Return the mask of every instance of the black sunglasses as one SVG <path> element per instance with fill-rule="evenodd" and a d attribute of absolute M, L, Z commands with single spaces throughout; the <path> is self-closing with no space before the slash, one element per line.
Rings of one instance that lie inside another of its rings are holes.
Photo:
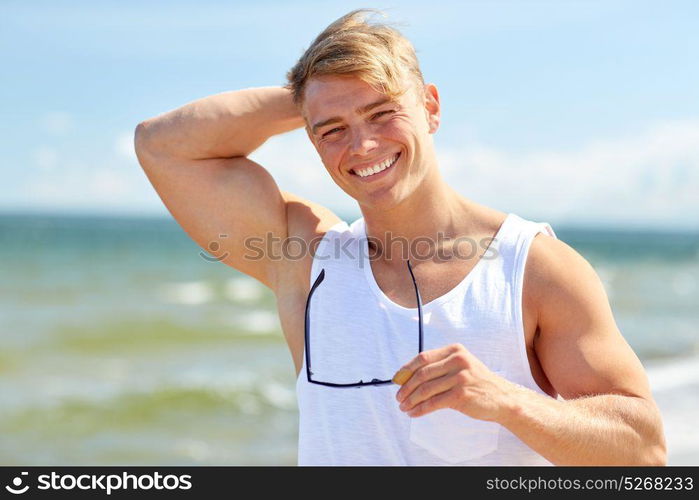
<path fill-rule="evenodd" d="M 306 304 L 305 313 L 305 350 L 306 372 L 308 382 L 324 386 L 340 388 L 358 387 L 374 385 L 381 385 L 393 383 L 392 380 L 380 380 L 375 378 L 370 381 L 366 382 L 362 380 L 356 383 L 347 383 L 343 384 L 318 381 L 312 379 L 310 346 L 310 322 L 309 318 L 311 297 L 316 289 L 324 279 L 326 270 L 322 269 L 312 286 L 309 292 Z M 419 290 L 411 266 L 409 259 L 407 265 L 415 289 L 418 311 L 419 347 L 418 352 L 423 352 L 423 319 L 421 301 Z"/>

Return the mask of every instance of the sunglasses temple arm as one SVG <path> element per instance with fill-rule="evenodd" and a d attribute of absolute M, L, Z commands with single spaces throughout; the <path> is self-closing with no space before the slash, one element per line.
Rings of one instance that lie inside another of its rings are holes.
<path fill-rule="evenodd" d="M 421 299 L 417 283 L 413 273 L 411 265 L 409 260 L 407 260 L 407 264 L 412 280 L 415 289 L 416 295 L 418 313 L 419 325 L 419 352 L 423 352 L 423 316 L 422 312 Z"/>
<path fill-rule="evenodd" d="M 312 286 L 309 292 L 307 299 L 305 310 L 304 335 L 305 347 L 306 374 L 309 381 L 311 380 L 310 347 L 310 343 L 309 339 L 310 335 L 310 305 L 312 294 L 324 279 L 326 270 L 322 269 Z"/>

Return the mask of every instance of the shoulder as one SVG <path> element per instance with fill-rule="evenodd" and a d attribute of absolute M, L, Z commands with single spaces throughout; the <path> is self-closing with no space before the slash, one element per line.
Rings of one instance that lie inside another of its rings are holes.
<path fill-rule="evenodd" d="M 539 233 L 534 238 L 530 246 L 524 273 L 523 295 L 527 307 L 535 312 L 537 318 L 537 330 L 565 330 L 568 325 L 589 321 L 591 316 L 608 323 L 611 319 L 611 310 L 603 284 L 592 265 L 576 250 L 563 241 L 543 233 Z"/>
<path fill-rule="evenodd" d="M 289 238 L 294 238 L 304 242 L 307 247 L 307 252 L 312 257 L 322 236 L 333 226 L 342 221 L 334 212 L 326 207 L 293 194 L 285 192 L 282 193 L 286 203 L 288 234 Z"/>
<path fill-rule="evenodd" d="M 287 192 L 281 193 L 286 201 L 287 233 L 287 240 L 281 247 L 282 257 L 283 277 L 278 284 L 279 292 L 301 291 L 305 293 L 309 287 L 311 268 L 314 254 L 322 238 L 330 228 L 342 221 L 333 211 L 319 204 Z"/>
<path fill-rule="evenodd" d="M 563 241 L 544 233 L 539 233 L 534 238 L 530 245 L 525 268 L 525 286 L 530 294 L 534 297 L 549 297 L 554 294 L 581 292 L 592 286 L 598 293 L 603 286 L 593 267 L 579 252 Z"/>

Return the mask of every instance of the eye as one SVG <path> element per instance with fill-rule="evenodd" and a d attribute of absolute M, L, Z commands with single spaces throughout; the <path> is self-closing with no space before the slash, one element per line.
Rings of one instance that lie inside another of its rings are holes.
<path fill-rule="evenodd" d="M 332 135 L 337 131 L 341 131 L 343 127 L 336 127 L 322 134 L 321 133 L 321 138 L 324 138 L 330 135 Z M 386 114 L 395 112 L 395 110 L 385 110 L 376 113 L 372 115 L 372 119 L 374 119 Z"/>
<path fill-rule="evenodd" d="M 388 113 L 392 113 L 395 111 L 393 110 L 387 110 L 379 112 L 375 114 L 374 114 L 372 118 L 376 118 Z"/>
<path fill-rule="evenodd" d="M 325 137 L 332 134 L 336 131 L 338 131 L 342 129 L 338 127 L 336 127 L 322 134 L 321 137 Z"/>

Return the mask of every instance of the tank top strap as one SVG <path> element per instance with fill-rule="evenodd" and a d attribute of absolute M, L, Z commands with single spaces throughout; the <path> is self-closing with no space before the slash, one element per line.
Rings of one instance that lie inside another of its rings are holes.
<path fill-rule="evenodd" d="M 335 266 L 342 241 L 352 234 L 352 230 L 346 221 L 342 220 L 328 229 L 317 246 L 313 257 L 310 280 L 311 287 L 323 267 Z"/>
<path fill-rule="evenodd" d="M 523 275 L 530 246 L 536 235 L 543 233 L 552 237 L 557 238 L 556 234 L 549 223 L 545 222 L 538 222 L 527 220 L 515 215 L 513 219 L 516 230 L 510 233 L 513 240 L 515 263 L 515 269 L 516 275 L 522 277 Z"/>
<path fill-rule="evenodd" d="M 513 282 L 516 293 L 515 299 L 519 302 L 522 298 L 522 291 L 525 268 L 528 255 L 531 244 L 536 235 L 543 233 L 555 238 L 557 237 L 550 224 L 546 222 L 537 222 L 525 219 L 515 214 L 512 214 L 511 226 L 505 236 L 507 239 L 512 253 L 511 260 L 513 266 L 512 273 Z"/>

